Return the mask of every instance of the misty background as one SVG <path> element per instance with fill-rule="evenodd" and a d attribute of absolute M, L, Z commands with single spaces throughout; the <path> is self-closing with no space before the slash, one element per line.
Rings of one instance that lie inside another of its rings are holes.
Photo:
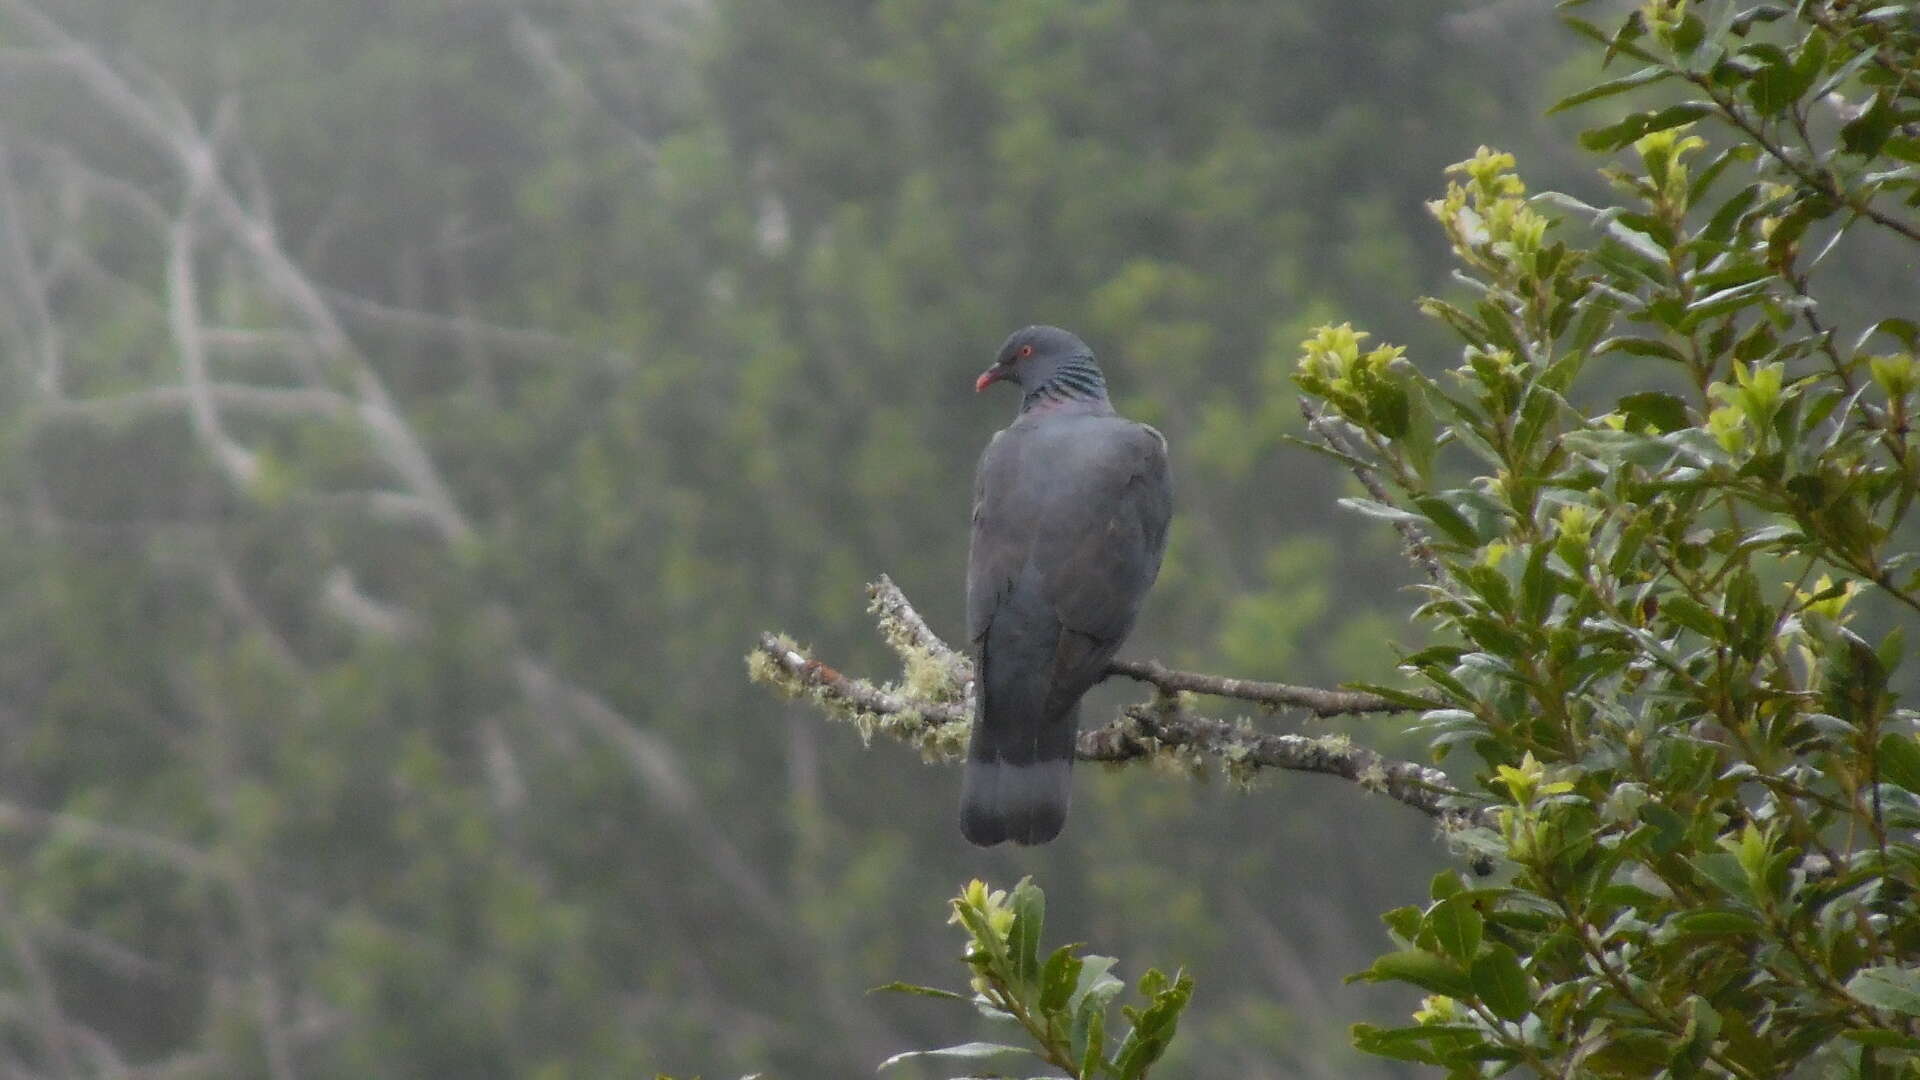
<path fill-rule="evenodd" d="M 0 0 L 0 1074 L 16 1077 L 363 1077 L 864 1076 L 892 1052 L 975 1037 L 940 1003 L 865 992 L 884 981 L 962 982 L 943 900 L 972 876 L 1047 888 L 1051 937 L 1122 957 L 1121 974 L 1185 965 L 1200 984 L 1166 1075 L 1237 1079 L 1405 1075 L 1348 1048 L 1349 1022 L 1405 1015 L 1413 995 L 1340 982 L 1387 945 L 1378 913 L 1418 898 L 1447 859 L 1425 817 L 1325 777 L 1281 776 L 1244 793 L 1215 778 L 1081 767 L 1064 838 L 1037 851 L 971 850 L 954 825 L 958 768 L 933 766 L 748 684 L 742 659 L 760 630 L 783 629 L 854 672 L 892 670 L 865 610 L 864 583 L 887 572 L 949 640 L 959 636 L 972 462 L 1014 402 L 970 387 L 1008 331 L 1041 320 L 1074 329 L 1100 353 L 1121 412 L 1157 425 L 1172 444 L 1178 513 L 1166 565 L 1126 654 L 1205 671 L 1323 686 L 1386 678 L 1416 598 L 1393 532 L 1334 507 L 1353 478 L 1280 440 L 1302 426 L 1286 375 L 1313 325 L 1349 319 L 1436 365 L 1455 359 L 1413 302 L 1449 288 L 1444 245 L 1423 204 L 1482 142 L 1515 152 L 1536 186 L 1598 184 L 1545 105 L 1584 76 L 1544 2 L 1016 0 Z M 1334 724 L 1267 716 L 1279 730 L 1345 730 L 1385 753 L 1419 754 L 1394 718 Z M 1090 720 L 1134 688 L 1107 687 L 1090 700 Z"/>

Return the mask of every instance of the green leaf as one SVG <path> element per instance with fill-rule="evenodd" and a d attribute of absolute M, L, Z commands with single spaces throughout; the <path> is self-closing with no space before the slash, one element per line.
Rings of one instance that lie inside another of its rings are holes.
<path fill-rule="evenodd" d="M 1583 1062 L 1585 1069 L 1594 1075 L 1612 1080 L 1642 1080 L 1660 1073 L 1670 1062 L 1671 1045 L 1668 1039 L 1656 1033 L 1641 1031 L 1610 1033 L 1607 1040 Z"/>
<path fill-rule="evenodd" d="M 1164 992 L 1168 984 L 1167 976 L 1156 968 L 1150 968 L 1141 976 L 1136 990 L 1142 997 L 1151 1000 Z"/>
<path fill-rule="evenodd" d="M 1105 1052 L 1104 1011 L 1094 1011 L 1084 1015 L 1084 1019 L 1076 1018 L 1073 1042 L 1074 1056 L 1081 1061 L 1080 1075 L 1084 1078 L 1096 1078 L 1109 1069 Z"/>
<path fill-rule="evenodd" d="M 1138 1080 L 1154 1062 L 1160 1058 L 1176 1033 L 1179 1016 L 1190 1001 L 1193 985 L 1191 977 L 1179 972 L 1169 987 L 1163 977 L 1155 984 L 1164 987 L 1154 992 L 1152 1004 L 1138 1016 L 1130 1033 L 1115 1056 L 1114 1071 L 1121 1080 Z"/>
<path fill-rule="evenodd" d="M 1807 39 L 1798 56 L 1791 59 L 1777 46 L 1767 43 L 1755 43 L 1744 47 L 1735 57 L 1755 65 L 1754 79 L 1747 86 L 1748 97 L 1756 110 L 1769 117 L 1783 112 L 1811 88 L 1824 67 L 1827 55 L 1825 36 L 1816 32 Z"/>
<path fill-rule="evenodd" d="M 1112 957 L 1092 955 L 1083 958 L 1074 990 L 1067 1007 L 1078 1017 L 1082 1010 L 1090 1007 L 1102 1009 L 1124 988 L 1124 984 L 1108 972 L 1117 961 Z"/>
<path fill-rule="evenodd" d="M 1911 1015 L 1920 1015 L 1920 970 L 1913 967 L 1896 965 L 1883 965 L 1861 969 L 1846 983 L 1845 990 L 1855 998 L 1870 1006 Z"/>
<path fill-rule="evenodd" d="M 1862 1045 L 1888 1049 L 1911 1050 L 1920 1050 L 1920 1039 L 1884 1029 L 1869 1028 L 1865 1029 L 1850 1029 L 1840 1033 L 1846 1038 Z"/>
<path fill-rule="evenodd" d="M 1470 976 L 1475 995 L 1497 1016 L 1505 1020 L 1516 1021 L 1528 1014 L 1532 1005 L 1532 992 L 1525 974 L 1513 949 L 1501 942 L 1493 942 L 1472 961 Z"/>
<path fill-rule="evenodd" d="M 1705 22 L 1696 14 L 1689 12 L 1671 32 L 1671 44 L 1676 53 L 1683 54 L 1689 53 L 1697 47 L 1705 35 Z"/>
<path fill-rule="evenodd" d="M 1422 921 L 1422 914 L 1418 908 L 1408 905 L 1390 910 L 1381 916 L 1382 920 L 1396 937 L 1411 943 L 1418 934 Z"/>
<path fill-rule="evenodd" d="M 1544 624 L 1559 590 L 1559 582 L 1548 566 L 1548 559 L 1553 550 L 1553 544 L 1543 541 L 1533 545 L 1522 574 L 1520 600 L 1522 617 L 1536 626 Z"/>
<path fill-rule="evenodd" d="M 1632 423 L 1649 425 L 1662 434 L 1669 433 L 1691 425 L 1685 402 L 1676 395 L 1660 391 L 1644 391 L 1627 395 L 1619 399 L 1616 408 Z"/>
<path fill-rule="evenodd" d="M 1113 957 L 1089 956 L 1084 959 L 1075 991 L 1069 1000 L 1067 1009 L 1073 1018 L 1070 1038 L 1073 1056 L 1105 1062 L 1104 1028 L 1106 1011 L 1110 1002 L 1123 988 L 1122 982 L 1108 973 L 1115 962 Z M 1086 1076 L 1097 1076 L 1095 1072 L 1086 1072 Z"/>
<path fill-rule="evenodd" d="M 1651 470 L 1663 467 L 1675 455 L 1672 446 L 1658 438 L 1634 432 L 1618 431 L 1602 428 L 1592 428 L 1568 433 L 1562 440 L 1564 446 L 1576 453 L 1591 456 L 1610 465 L 1622 462 L 1637 465 Z"/>
<path fill-rule="evenodd" d="M 1424 929 L 1431 935 L 1443 953 L 1462 965 L 1470 963 L 1479 948 L 1482 936 L 1483 920 L 1470 895 L 1457 895 L 1433 905 L 1424 918 Z"/>
<path fill-rule="evenodd" d="M 1652 849 L 1656 855 L 1670 854 L 1681 846 L 1686 839 L 1687 821 L 1666 806 L 1651 802 L 1642 806 L 1639 812 L 1640 819 L 1655 830 Z"/>
<path fill-rule="evenodd" d="M 1684 1030 L 1682 1045 L 1676 1049 L 1674 1063 L 1684 1069 L 1688 1066 L 1697 1067 L 1701 1063 L 1719 1035 L 1723 1024 L 1723 1018 L 1704 997 L 1696 994 L 1688 997 L 1681 1005 L 1688 1017 Z"/>
<path fill-rule="evenodd" d="M 1424 523 L 1424 519 L 1419 515 L 1388 504 L 1365 498 L 1352 497 L 1337 499 L 1337 505 L 1357 511 L 1367 516 L 1393 522 Z"/>
<path fill-rule="evenodd" d="M 1457 1052 L 1461 1047 L 1481 1041 L 1472 1031 L 1461 1026 L 1424 1025 L 1389 1029 L 1366 1023 L 1355 1023 L 1350 1029 L 1353 1045 L 1361 1051 L 1383 1057 L 1432 1065 L 1444 1065 L 1447 1060 L 1447 1052 Z"/>
<path fill-rule="evenodd" d="M 1617 123 L 1583 132 L 1578 139 L 1585 149 L 1597 152 L 1609 152 L 1634 142 L 1647 134 L 1673 128 L 1712 114 L 1714 107 L 1704 102 L 1693 101 L 1681 103 L 1657 110 L 1632 114 Z"/>
<path fill-rule="evenodd" d="M 1430 524 L 1453 541 L 1467 547 L 1478 547 L 1481 541 L 1473 526 L 1451 505 L 1437 496 L 1422 496 L 1415 499 L 1414 503 L 1426 517 L 1421 524 Z"/>
<path fill-rule="evenodd" d="M 1791 209 L 1775 224 L 1768 238 L 1768 257 L 1771 262 L 1783 266 L 1791 263 L 1791 256 L 1800 238 L 1814 221 L 1821 220 L 1835 212 L 1833 205 L 1821 199 L 1808 198 L 1793 204 Z"/>
<path fill-rule="evenodd" d="M 1629 354 L 1661 358 L 1684 364 L 1688 362 L 1686 357 L 1673 345 L 1665 341 L 1642 337 L 1621 336 L 1607 339 L 1596 345 L 1594 351 L 1599 354 L 1614 352 L 1624 352 Z"/>
<path fill-rule="evenodd" d="M 1756 202 L 1761 191 L 1759 184 L 1750 184 L 1732 195 L 1715 212 L 1709 222 L 1698 234 L 1700 239 L 1715 243 L 1723 242 L 1730 237 L 1740 219 Z"/>
<path fill-rule="evenodd" d="M 1629 75 L 1620 77 L 1585 89 L 1560 100 L 1548 110 L 1549 115 L 1566 109 L 1661 81 L 1674 75 L 1671 69 L 1655 65 L 1646 67 Z"/>
<path fill-rule="evenodd" d="M 921 1058 L 937 1058 L 971 1060 L 978 1060 L 1015 1054 L 1033 1057 L 1033 1052 L 1023 1047 L 975 1041 L 937 1049 L 904 1052 L 893 1056 L 882 1062 L 878 1068 L 883 1071 L 905 1061 Z"/>
<path fill-rule="evenodd" d="M 1467 997 L 1471 992 L 1471 983 L 1462 967 L 1449 959 L 1425 949 L 1406 949 L 1378 957 L 1368 970 L 1348 977 L 1346 981 L 1363 981 L 1374 982 L 1393 981 L 1406 982 L 1431 991 L 1457 997 Z"/>
<path fill-rule="evenodd" d="M 1676 917 L 1672 924 L 1675 934 L 1684 937 L 1703 937 L 1758 934 L 1765 928 L 1754 916 L 1730 910 L 1696 910 L 1686 912 Z"/>
<path fill-rule="evenodd" d="M 1825 33 L 1815 32 L 1808 35 L 1791 68 L 1792 77 L 1786 88 L 1792 99 L 1796 100 L 1810 91 L 1825 68 L 1829 55 L 1828 37 Z"/>
<path fill-rule="evenodd" d="M 1805 534 L 1796 526 L 1781 524 L 1775 524 L 1755 529 L 1742 536 L 1738 544 L 1738 550 L 1745 551 L 1778 545 L 1792 547 L 1806 543 Z"/>
<path fill-rule="evenodd" d="M 967 1002 L 972 1000 L 970 996 L 943 989 L 912 984 L 896 981 L 871 988 L 868 993 L 895 992 Z"/>
<path fill-rule="evenodd" d="M 1661 606 L 1661 615 L 1676 625 L 1692 630 L 1711 640 L 1717 641 L 1726 633 L 1726 625 L 1720 617 L 1689 597 L 1682 595 L 1666 597 Z"/>
<path fill-rule="evenodd" d="M 1372 683 L 1341 683 L 1342 688 L 1363 691 L 1383 697 L 1411 711 L 1420 711 L 1434 708 L 1437 703 L 1434 699 L 1396 687 Z"/>
<path fill-rule="evenodd" d="M 1884 89 L 1875 94 L 1871 106 L 1841 128 L 1841 142 L 1847 152 L 1867 156 L 1876 155 L 1886 141 L 1898 119 L 1898 115 L 1892 104 L 1891 95 Z"/>
<path fill-rule="evenodd" d="M 1044 1014 L 1065 1010 L 1078 984 L 1083 961 L 1073 955 L 1075 945 L 1063 945 L 1054 951 L 1043 966 L 1040 978 L 1039 1008 Z"/>
<path fill-rule="evenodd" d="M 1404 438 L 1411 426 L 1411 404 L 1406 388 L 1398 383 L 1388 382 L 1375 385 L 1369 391 L 1367 397 L 1368 417 L 1373 427 L 1380 435 L 1396 440 Z"/>
<path fill-rule="evenodd" d="M 1772 288 L 1774 283 L 1771 278 L 1763 278 L 1700 296 L 1685 308 L 1687 318 L 1682 322 L 1685 328 L 1696 326 L 1708 319 L 1749 306 L 1756 298 L 1765 294 Z"/>
<path fill-rule="evenodd" d="M 1757 22 L 1772 22 L 1791 14 L 1788 8 L 1774 4 L 1761 4 L 1739 12 L 1733 19 L 1728 29 L 1737 36 L 1746 36 L 1750 31 L 1753 24 Z"/>
<path fill-rule="evenodd" d="M 1039 989 L 1040 969 L 1039 943 L 1044 923 L 1045 898 L 1042 890 L 1028 877 L 1021 880 L 1011 893 L 1010 902 L 1014 912 L 1014 920 L 1009 932 L 1008 943 L 1012 973 L 1017 986 L 1023 995 L 1032 994 Z"/>
<path fill-rule="evenodd" d="M 1877 762 L 1880 779 L 1920 795 L 1920 743 L 1910 734 L 1889 732 L 1882 736 L 1877 746 Z"/>
<path fill-rule="evenodd" d="M 1698 855 L 1689 860 L 1692 866 L 1706 879 L 1733 897 L 1743 900 L 1751 900 L 1753 896 L 1751 884 L 1737 857 L 1729 852 L 1713 851 Z"/>

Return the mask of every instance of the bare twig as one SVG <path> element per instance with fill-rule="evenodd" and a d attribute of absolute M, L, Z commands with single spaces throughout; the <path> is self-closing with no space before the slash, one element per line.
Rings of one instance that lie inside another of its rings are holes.
<path fill-rule="evenodd" d="M 1151 660 L 1115 660 L 1109 664 L 1106 674 L 1123 676 L 1151 684 L 1168 693 L 1187 692 L 1244 700 L 1275 707 L 1305 709 L 1320 717 L 1377 713 L 1402 713 L 1411 711 L 1407 705 L 1379 695 L 1362 691 L 1334 690 L 1173 670 Z"/>

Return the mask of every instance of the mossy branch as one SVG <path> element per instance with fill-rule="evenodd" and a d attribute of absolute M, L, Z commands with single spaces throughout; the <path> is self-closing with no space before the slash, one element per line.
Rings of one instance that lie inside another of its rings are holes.
<path fill-rule="evenodd" d="M 1243 783 L 1265 768 L 1335 775 L 1435 817 L 1451 836 L 1492 821 L 1437 768 L 1387 758 L 1337 735 L 1309 736 L 1260 732 L 1245 724 L 1201 715 L 1188 706 L 1187 694 L 1200 693 L 1252 702 L 1271 708 L 1300 708 L 1319 716 L 1409 711 L 1407 704 L 1365 692 L 1322 689 L 1177 671 L 1151 661 L 1115 661 L 1106 674 L 1144 681 L 1155 687 L 1152 700 L 1126 707 L 1107 725 L 1080 733 L 1076 757 L 1088 761 L 1162 760 L 1194 765 L 1214 759 L 1228 776 Z M 867 740 L 877 731 L 918 747 L 928 761 L 957 760 L 964 751 L 973 709 L 972 661 L 934 634 L 896 585 L 884 576 L 869 586 L 871 608 L 888 643 L 902 658 L 904 673 L 900 683 L 883 685 L 842 673 L 781 634 L 763 633 L 747 660 L 751 677 L 794 697 L 806 697 L 831 718 L 854 724 Z"/>

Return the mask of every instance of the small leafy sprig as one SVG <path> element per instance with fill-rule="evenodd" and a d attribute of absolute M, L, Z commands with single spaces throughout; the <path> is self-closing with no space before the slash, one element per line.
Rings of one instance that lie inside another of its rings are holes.
<path fill-rule="evenodd" d="M 881 1064 L 881 1071 L 908 1060 L 943 1059 L 980 1063 L 1015 1056 L 1037 1057 L 1075 1080 L 1143 1080 L 1172 1042 L 1180 1015 L 1192 997 L 1192 978 L 1180 971 L 1171 978 L 1150 968 L 1137 983 L 1142 1006 L 1121 1006 L 1127 1030 L 1114 1046 L 1108 1037 L 1110 1007 L 1125 987 L 1112 973 L 1114 957 L 1077 955 L 1078 945 L 1062 945 L 1042 957 L 1040 944 L 1045 912 L 1045 893 L 1026 877 L 1009 894 L 975 878 L 951 902 L 951 923 L 963 926 L 968 938 L 963 958 L 971 972 L 971 994 L 896 982 L 877 989 L 966 1002 L 990 1019 L 1017 1025 L 1032 1044 L 1028 1047 L 984 1040 L 898 1054 Z M 970 1069 L 969 1078 L 1012 1075 Z"/>

